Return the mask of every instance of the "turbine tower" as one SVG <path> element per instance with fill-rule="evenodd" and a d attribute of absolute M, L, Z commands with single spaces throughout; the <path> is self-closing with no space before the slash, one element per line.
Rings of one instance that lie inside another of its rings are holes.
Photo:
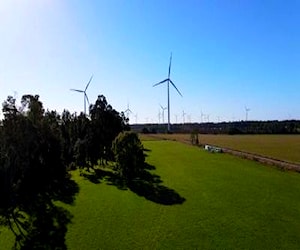
<path fill-rule="evenodd" d="M 250 108 L 247 108 L 245 105 L 246 118 L 246 122 L 248 119 L 248 113 L 250 110 Z"/>
<path fill-rule="evenodd" d="M 158 124 L 160 124 L 161 115 L 160 110 L 159 108 L 158 113 Z"/>
<path fill-rule="evenodd" d="M 69 90 L 74 91 L 81 93 L 83 93 L 84 101 L 84 113 L 86 116 L 86 101 L 87 101 L 89 105 L 89 100 L 87 95 L 86 92 L 93 77 L 93 74 L 90 78 L 90 79 L 87 84 L 84 90 L 72 89 Z"/>
<path fill-rule="evenodd" d="M 168 77 L 168 78 L 153 85 L 153 87 L 154 87 L 161 84 L 166 82 L 167 84 L 167 89 L 168 105 L 168 132 L 170 132 L 170 101 L 169 88 L 170 82 L 172 85 L 176 90 L 179 94 L 181 97 L 182 95 L 170 78 L 171 68 L 172 57 L 172 53 L 171 53 L 169 66 Z"/>

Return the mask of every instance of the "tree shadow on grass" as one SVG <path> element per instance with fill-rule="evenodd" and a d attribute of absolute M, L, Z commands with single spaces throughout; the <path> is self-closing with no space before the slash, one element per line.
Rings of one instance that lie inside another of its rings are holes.
<path fill-rule="evenodd" d="M 122 190 L 130 190 L 138 195 L 146 198 L 146 199 L 159 204 L 166 205 L 170 205 L 181 204 L 185 202 L 185 198 L 181 197 L 176 191 L 167 187 L 163 185 L 160 176 L 154 174 L 149 171 L 155 170 L 155 167 L 146 163 L 143 169 L 138 176 L 130 181 L 120 177 L 117 173 L 111 170 L 95 169 L 94 173 L 90 173 L 84 175 L 87 179 L 96 184 L 103 182 L 105 182 L 109 185 L 113 185 Z"/>
<path fill-rule="evenodd" d="M 37 196 L 34 200 L 36 202 L 26 204 L 18 210 L 14 212 L 11 219 L 14 223 L 10 223 L 10 228 L 16 237 L 13 249 L 29 250 L 40 249 L 55 249 L 66 250 L 65 237 L 67 230 L 67 225 L 70 223 L 73 216 L 68 210 L 58 205 L 57 202 L 62 202 L 66 204 L 74 204 L 75 196 L 79 191 L 78 183 L 68 178 L 67 178 L 58 185 L 51 188 L 51 191 L 46 194 Z"/>

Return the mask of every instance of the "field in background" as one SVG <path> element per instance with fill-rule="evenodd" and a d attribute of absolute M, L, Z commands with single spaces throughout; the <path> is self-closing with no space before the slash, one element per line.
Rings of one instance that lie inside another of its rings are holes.
<path fill-rule="evenodd" d="M 202 144 L 209 144 L 241 151 L 257 154 L 269 157 L 280 160 L 288 161 L 289 162 L 300 163 L 300 135 L 217 135 L 199 134 L 199 142 Z M 176 140 L 184 142 L 190 143 L 190 134 L 152 134 L 150 135 L 141 135 L 145 140 L 153 138 L 162 138 L 172 140 Z"/>
<path fill-rule="evenodd" d="M 172 141 L 165 141 L 154 140 L 143 142 L 148 154 L 147 162 L 156 169 L 148 171 L 155 182 L 145 182 L 144 193 L 126 188 L 122 188 L 111 181 L 104 168 L 98 178 L 87 179 L 79 175 L 78 171 L 73 172 L 73 177 L 79 185 L 80 190 L 78 194 L 74 205 L 62 205 L 73 214 L 72 222 L 68 226 L 66 237 L 67 249 L 73 250 L 80 249 L 299 249 L 300 245 L 299 233 L 300 229 L 300 174 L 292 172 L 285 172 L 250 161 L 224 154 L 211 154 L 199 148 Z M 163 199 L 170 199 L 170 196 L 176 197 L 180 196 L 185 199 L 183 203 L 171 202 L 169 206 L 163 204 Z M 13 243 L 6 232 L 1 232 L 0 237 L 0 242 L 7 246 Z"/>

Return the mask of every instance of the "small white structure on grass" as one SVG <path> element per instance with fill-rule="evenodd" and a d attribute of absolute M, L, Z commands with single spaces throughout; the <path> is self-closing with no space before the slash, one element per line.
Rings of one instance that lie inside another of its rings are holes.
<path fill-rule="evenodd" d="M 213 153 L 222 153 L 222 149 L 221 148 L 209 145 L 206 144 L 204 148 L 206 150 Z"/>

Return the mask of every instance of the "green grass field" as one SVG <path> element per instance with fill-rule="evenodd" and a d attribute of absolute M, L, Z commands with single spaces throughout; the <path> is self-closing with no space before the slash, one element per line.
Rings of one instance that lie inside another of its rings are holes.
<path fill-rule="evenodd" d="M 156 181 L 152 186 L 148 185 L 151 195 L 119 187 L 105 175 L 93 182 L 80 176 L 78 171 L 73 172 L 73 177 L 79 185 L 80 189 L 74 205 L 64 205 L 74 216 L 68 227 L 66 242 L 68 249 L 187 249 L 300 249 L 300 173 L 285 172 L 250 161 L 224 154 L 211 154 L 199 148 L 172 141 L 144 141 L 144 147 L 150 150 L 147 162 L 157 169 L 149 171 Z M 0 250 L 12 243 L 9 233 L 3 232 L 0 236 Z M 164 205 L 164 199 L 170 200 L 173 205 Z M 183 203 L 177 202 L 179 197 L 186 199 Z"/>
<path fill-rule="evenodd" d="M 248 152 L 265 156 L 280 160 L 283 160 L 296 163 L 300 163 L 300 135 L 221 135 L 199 134 L 199 140 L 201 144 L 210 144 L 237 150 Z M 158 135 L 151 135 L 160 138 L 171 139 L 175 139 L 179 141 L 190 142 L 190 134 L 156 134 Z"/>

